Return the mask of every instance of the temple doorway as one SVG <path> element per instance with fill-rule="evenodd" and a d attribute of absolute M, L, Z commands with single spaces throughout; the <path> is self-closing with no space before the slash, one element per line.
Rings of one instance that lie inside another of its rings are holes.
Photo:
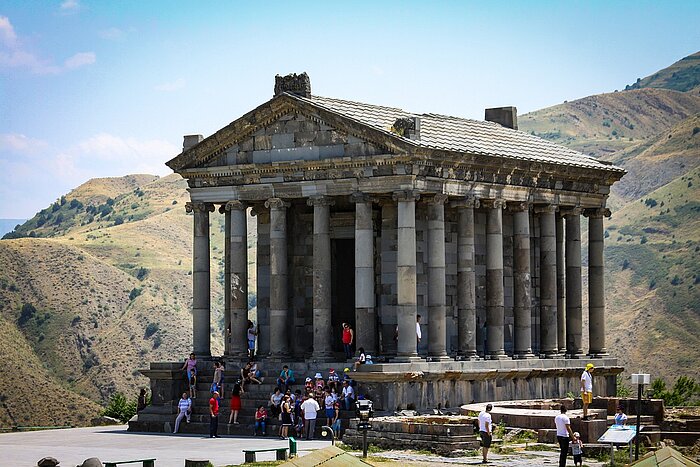
<path fill-rule="evenodd" d="M 354 331 L 355 327 L 355 248 L 354 239 L 349 239 L 332 239 L 331 243 L 332 265 L 332 299 L 331 303 L 332 309 L 332 327 L 333 331 L 332 348 L 333 352 L 342 352 L 342 323 L 348 322 Z"/>

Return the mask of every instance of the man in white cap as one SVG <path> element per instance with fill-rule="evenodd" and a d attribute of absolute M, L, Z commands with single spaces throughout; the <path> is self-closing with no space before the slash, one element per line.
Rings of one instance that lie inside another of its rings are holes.
<path fill-rule="evenodd" d="M 581 376 L 580 384 L 581 386 L 581 394 L 583 406 L 583 420 L 588 420 L 588 405 L 592 402 L 593 398 L 593 385 L 591 372 L 593 371 L 594 367 L 593 363 L 588 363 L 585 368 Z"/>

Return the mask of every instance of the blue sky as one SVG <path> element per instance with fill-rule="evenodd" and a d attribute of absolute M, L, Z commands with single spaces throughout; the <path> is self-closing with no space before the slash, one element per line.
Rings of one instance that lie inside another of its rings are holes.
<path fill-rule="evenodd" d="M 400 1 L 306 2 L 168 1 L 4 0 L 0 5 L 0 173 L 0 218 L 26 218 L 89 178 L 140 173 L 169 174 L 163 163 L 180 152 L 183 134 L 201 133 L 206 136 L 273 96 L 274 75 L 306 71 L 311 76 L 313 94 L 399 107 L 415 112 L 431 112 L 481 119 L 485 107 L 515 105 L 523 113 L 592 94 L 613 92 L 700 49 L 700 1 L 512 1 Z"/>

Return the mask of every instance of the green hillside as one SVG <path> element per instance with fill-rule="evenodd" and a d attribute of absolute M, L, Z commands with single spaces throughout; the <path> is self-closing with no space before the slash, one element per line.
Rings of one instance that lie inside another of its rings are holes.
<path fill-rule="evenodd" d="M 700 86 L 700 52 L 697 52 L 676 62 L 670 66 L 642 79 L 638 78 L 634 84 L 626 86 L 625 90 L 630 90 L 646 88 L 661 88 L 685 92 L 697 90 Z"/>

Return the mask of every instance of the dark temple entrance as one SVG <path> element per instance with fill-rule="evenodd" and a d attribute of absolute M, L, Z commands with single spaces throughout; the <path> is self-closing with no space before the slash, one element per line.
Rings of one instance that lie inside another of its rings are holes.
<path fill-rule="evenodd" d="M 332 299 L 331 303 L 332 309 L 332 326 L 333 332 L 332 349 L 336 352 L 342 352 L 342 322 L 348 322 L 355 330 L 355 266 L 354 262 L 355 250 L 354 239 L 331 239 L 332 269 Z"/>

